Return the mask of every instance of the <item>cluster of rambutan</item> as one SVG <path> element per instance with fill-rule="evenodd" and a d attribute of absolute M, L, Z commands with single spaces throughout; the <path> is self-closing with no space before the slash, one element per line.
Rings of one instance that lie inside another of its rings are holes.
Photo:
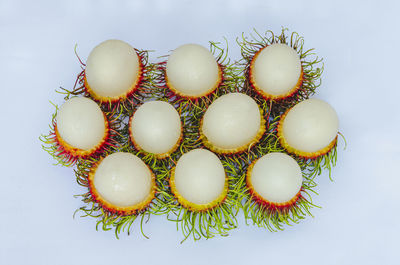
<path fill-rule="evenodd" d="M 185 240 L 190 234 L 196 239 L 218 235 L 226 235 L 229 230 L 237 227 L 237 215 L 242 208 L 246 219 L 273 231 L 282 229 L 282 224 L 296 223 L 308 214 L 312 204 L 310 192 L 315 185 L 314 178 L 325 168 L 330 169 L 336 162 L 336 149 L 338 130 L 338 118 L 334 109 L 324 101 L 310 97 L 319 85 L 323 62 L 309 50 L 303 50 L 304 39 L 295 33 L 287 37 L 284 29 L 279 35 L 274 35 L 271 31 L 250 40 L 244 37 L 238 41 L 243 58 L 231 64 L 226 51 L 219 43 L 210 42 L 210 50 L 196 44 L 186 44 L 174 49 L 164 62 L 149 63 L 147 51 L 139 51 L 121 40 L 108 40 L 95 47 L 89 55 L 73 90 L 63 90 L 66 100 L 53 116 L 50 134 L 41 137 L 45 148 L 61 165 L 74 166 L 78 183 L 86 187 L 88 192 L 81 195 L 85 204 L 80 210 L 87 215 L 95 217 L 105 231 L 114 227 L 117 236 L 123 230 L 129 230 L 136 217 L 141 217 L 141 229 L 144 220 L 152 214 L 162 214 L 182 228 Z"/>

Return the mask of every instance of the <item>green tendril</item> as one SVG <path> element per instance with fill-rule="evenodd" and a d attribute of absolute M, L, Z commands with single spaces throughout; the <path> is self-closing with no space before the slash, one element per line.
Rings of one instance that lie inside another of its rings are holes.
<path fill-rule="evenodd" d="M 196 241 L 202 238 L 210 239 L 217 235 L 223 236 L 227 236 L 229 231 L 237 227 L 238 223 L 236 217 L 239 211 L 239 207 L 235 200 L 238 192 L 237 187 L 234 186 L 234 179 L 228 177 L 228 194 L 221 204 L 213 208 L 203 211 L 192 211 L 180 205 L 177 199 L 172 193 L 168 185 L 165 186 L 162 194 L 160 208 L 152 208 L 154 214 L 163 214 L 167 215 L 167 219 L 176 223 L 177 230 L 181 230 L 184 238 L 181 242 L 182 243 L 191 236 Z M 166 169 L 166 174 L 170 174 L 170 170 Z"/>

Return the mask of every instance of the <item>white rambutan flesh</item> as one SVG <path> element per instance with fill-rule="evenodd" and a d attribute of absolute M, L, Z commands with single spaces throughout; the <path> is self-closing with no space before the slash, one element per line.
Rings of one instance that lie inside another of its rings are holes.
<path fill-rule="evenodd" d="M 133 115 L 130 126 L 131 133 L 134 143 L 147 152 L 155 154 L 164 154 L 174 150 L 180 139 L 182 127 L 179 114 L 175 108 L 169 103 L 162 101 L 149 101 L 140 106 Z"/>
<path fill-rule="evenodd" d="M 215 58 L 210 51 L 200 45 L 194 44 L 185 44 L 175 49 L 171 54 L 168 59 L 166 67 L 166 75 L 169 87 L 175 92 L 182 96 L 195 97 L 200 97 L 206 95 L 215 89 L 218 85 L 220 81 L 220 70 Z"/>
<path fill-rule="evenodd" d="M 256 161 L 249 175 L 250 179 L 251 185 L 255 192 L 265 200 L 272 203 L 283 203 L 291 201 L 300 191 L 302 184 L 302 172 L 297 162 L 289 155 L 282 153 L 270 153 L 265 155 Z"/>
<path fill-rule="evenodd" d="M 216 155 L 210 151 L 203 149 L 195 149 L 181 156 L 181 157 L 178 161 L 174 173 L 174 179 L 176 190 L 184 200 L 188 201 L 193 204 L 207 204 L 212 202 L 219 198 L 224 193 L 225 181 L 225 172 L 222 163 Z"/>
<path fill-rule="evenodd" d="M 210 105 L 206 111 L 202 121 L 202 132 L 209 142 L 215 147 L 223 149 L 232 149 L 239 148 L 248 144 L 255 139 L 260 130 L 261 122 L 261 117 L 260 110 L 254 99 L 247 95 L 240 93 L 232 93 L 221 96 Z"/>
<path fill-rule="evenodd" d="M 293 108 L 288 111 L 282 122 L 282 130 L 281 134 L 286 142 L 290 147 L 302 152 L 317 152 L 327 147 L 337 137 L 339 123 L 336 111 L 325 101 L 317 99 L 309 99 L 295 105 Z"/>
<path fill-rule="evenodd" d="M 133 47 L 127 43 L 120 40 L 108 40 L 101 43 L 92 50 L 88 57 L 86 64 L 85 75 L 87 83 L 93 93 L 98 97 L 110 98 L 123 96 L 136 86 L 140 73 L 140 59 Z"/>
<path fill-rule="evenodd" d="M 105 136 L 106 128 L 104 115 L 97 103 L 88 98 L 82 97 L 75 97 L 66 101 L 58 110 L 56 118 L 57 130 L 62 140 L 71 146 L 83 150 L 89 150 L 99 145 Z"/>
<path fill-rule="evenodd" d="M 100 195 L 102 199 L 114 206 L 127 207 L 139 204 L 146 200 L 151 193 L 152 186 L 152 174 L 149 168 L 143 161 L 133 154 L 122 152 L 110 154 L 100 162 L 95 172 L 93 181 L 96 192 Z"/>
<path fill-rule="evenodd" d="M 302 68 L 300 58 L 296 51 L 291 47 L 285 44 L 280 44 L 273 44 L 266 47 L 259 52 L 256 57 L 251 70 L 252 72 L 253 84 L 259 89 L 269 95 L 278 96 L 284 95 L 290 93 L 296 86 L 301 74 Z"/>

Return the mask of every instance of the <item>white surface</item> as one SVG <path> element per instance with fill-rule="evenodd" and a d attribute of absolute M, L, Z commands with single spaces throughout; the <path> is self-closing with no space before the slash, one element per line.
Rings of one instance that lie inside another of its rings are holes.
<path fill-rule="evenodd" d="M 299 79 L 301 72 L 301 62 L 298 54 L 293 48 L 285 44 L 276 43 L 264 48 L 258 55 L 254 62 L 254 69 L 253 67 L 254 74 L 253 78 L 258 88 L 271 95 L 280 96 L 284 95 L 291 91 L 296 85 Z"/>
<path fill-rule="evenodd" d="M 338 133 L 339 123 L 337 113 L 328 102 L 316 98 L 312 98 L 301 102 L 294 106 L 287 114 L 282 124 L 282 128 L 283 136 L 289 145 L 297 150 L 308 152 L 316 152 L 325 148 L 334 140 Z"/>
<path fill-rule="evenodd" d="M 94 177 L 94 184 L 95 188 L 104 200 L 114 205 L 123 207 L 130 206 L 143 202 L 151 192 L 152 176 L 151 172 L 144 162 L 136 156 L 130 153 L 118 152 L 105 157 L 101 162 L 96 170 Z"/>
<path fill-rule="evenodd" d="M 178 192 L 184 199 L 195 204 L 205 204 L 213 202 L 215 200 L 223 193 L 226 177 L 223 165 L 217 156 L 212 152 L 205 149 L 196 149 L 184 154 L 178 161 L 175 170 L 175 185 Z"/>
<path fill-rule="evenodd" d="M 397 265 L 399 260 L 398 239 L 400 235 L 399 206 L 400 123 L 398 77 L 398 44 L 400 40 L 398 32 L 400 3 L 396 1 L 242 1 L 167 1 L 163 0 L 135 1 L 68 1 L 63 2 L 2 0 L 0 4 L 0 62 L 2 105 L 0 117 L 2 146 L 1 159 L 0 264 L 105 264 L 109 263 L 186 264 L 255 264 L 261 263 L 334 265 L 359 264 L 369 265 L 382 264 Z M 305 47 L 315 47 L 319 55 L 324 57 L 325 67 L 322 84 L 316 96 L 329 102 L 338 112 L 341 130 L 348 142 L 347 150 L 343 150 L 343 142 L 339 141 L 338 165 L 333 171 L 334 183 L 325 174 L 317 178 L 319 196 L 313 196 L 313 202 L 324 208 L 311 210 L 315 218 L 310 217 L 282 232 L 274 233 L 252 226 L 246 226 L 239 214 L 239 228 L 231 232 L 229 236 L 194 242 L 188 240 L 182 245 L 178 244 L 182 238 L 174 223 L 166 221 L 164 217 L 153 217 L 145 227 L 149 240 L 142 237 L 134 225 L 134 233 L 116 240 L 112 232 L 95 232 L 95 219 L 72 217 L 73 212 L 84 204 L 72 195 L 87 192 L 77 185 L 71 169 L 52 166 L 53 160 L 41 149 L 38 135 L 47 132 L 53 108 L 48 100 L 62 104 L 62 96 L 53 91 L 60 86 L 71 88 L 81 68 L 73 52 L 76 42 L 80 57 L 86 59 L 91 49 L 101 41 L 112 38 L 122 39 L 138 47 L 156 50 L 152 55 L 153 59 L 185 43 L 198 43 L 206 46 L 208 40 L 222 41 L 224 35 L 230 43 L 231 58 L 239 58 L 240 54 L 234 39 L 243 32 L 250 33 L 254 27 L 261 32 L 268 29 L 278 32 L 282 25 L 298 32 L 305 37 Z"/>
<path fill-rule="evenodd" d="M 82 97 L 74 97 L 62 104 L 57 114 L 56 119 L 57 129 L 61 138 L 71 146 L 84 150 L 90 150 L 99 144 L 105 136 L 105 119 L 103 113 L 97 103 L 90 99 Z"/>
<path fill-rule="evenodd" d="M 127 93 L 135 84 L 137 82 L 139 69 L 139 58 L 133 47 L 129 44 L 120 40 L 107 40 L 94 47 L 93 49 L 87 58 L 85 72 L 88 84 L 95 94 L 102 97 L 118 97 Z"/>
<path fill-rule="evenodd" d="M 229 93 L 218 98 L 209 106 L 204 115 L 201 129 L 207 140 L 215 146 L 224 149 L 232 149 L 241 147 L 248 144 L 255 139 L 260 129 L 261 121 L 260 110 L 254 99 L 247 95 L 242 93 Z"/>
<path fill-rule="evenodd" d="M 270 153 L 260 158 L 254 165 L 251 171 L 250 180 L 255 191 L 263 198 L 270 202 L 277 203 L 284 203 L 289 201 L 294 198 L 296 194 L 300 191 L 303 179 L 301 170 L 297 162 L 289 155 L 282 153 Z"/>
<path fill-rule="evenodd" d="M 212 53 L 206 48 L 197 44 L 185 44 L 175 49 L 168 58 L 166 68 L 166 74 L 169 82 L 172 87 L 183 95 L 195 97 L 202 96 L 206 94 L 210 91 L 215 88 L 219 77 L 219 67 Z"/>
<path fill-rule="evenodd" d="M 131 129 L 134 140 L 141 148 L 147 152 L 158 154 L 168 153 L 175 146 L 181 135 L 181 120 L 179 115 L 175 108 L 169 103 L 161 101 L 151 101 L 145 103 L 138 108 L 134 114 L 131 124 Z"/>

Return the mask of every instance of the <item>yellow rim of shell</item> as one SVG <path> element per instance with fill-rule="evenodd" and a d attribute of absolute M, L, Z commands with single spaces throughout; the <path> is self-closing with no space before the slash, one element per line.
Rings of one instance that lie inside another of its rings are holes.
<path fill-rule="evenodd" d="M 254 79 L 253 73 L 254 69 L 254 63 L 260 52 L 268 46 L 261 48 L 254 56 L 251 61 L 250 64 L 249 78 L 251 85 L 256 91 L 258 93 L 266 99 L 278 100 L 281 99 L 287 98 L 294 95 L 300 88 L 302 85 L 304 77 L 303 68 L 302 66 L 301 68 L 301 72 L 298 80 L 296 84 L 291 90 L 284 94 L 280 95 L 273 95 L 266 92 L 261 89 L 256 83 Z"/>
<path fill-rule="evenodd" d="M 122 94 L 118 96 L 110 97 L 106 97 L 98 95 L 93 91 L 87 81 L 86 76 L 86 72 L 84 72 L 84 86 L 87 91 L 93 99 L 99 102 L 104 103 L 112 102 L 112 103 L 120 101 L 125 99 L 131 94 L 136 91 L 143 77 L 143 64 L 141 61 L 141 56 L 136 53 L 138 57 L 139 63 L 139 67 L 135 82 L 134 83 L 129 90 Z"/>
<path fill-rule="evenodd" d="M 255 164 L 259 159 L 258 159 L 254 161 L 248 166 L 248 168 L 246 174 L 246 181 L 247 187 L 248 187 L 251 194 L 258 203 L 261 203 L 265 205 L 270 206 L 277 208 L 286 208 L 291 206 L 295 204 L 301 195 L 301 188 L 299 191 L 293 198 L 288 201 L 281 203 L 277 203 L 269 201 L 261 196 L 254 188 L 251 181 L 251 176 L 252 170 Z"/>
<path fill-rule="evenodd" d="M 224 190 L 223 191 L 216 199 L 209 203 L 205 204 L 197 204 L 190 202 L 184 198 L 182 196 L 177 190 L 175 183 L 175 169 L 174 167 L 171 171 L 171 176 L 169 182 L 171 190 L 171 191 L 175 196 L 180 204 L 184 207 L 192 211 L 197 212 L 204 212 L 214 208 L 218 206 L 226 199 L 228 191 L 228 181 L 226 175 L 225 178 Z"/>
<path fill-rule="evenodd" d="M 141 202 L 131 206 L 118 206 L 114 205 L 106 200 L 99 194 L 94 185 L 94 181 L 95 173 L 99 165 L 104 158 L 99 161 L 94 166 L 89 173 L 88 178 L 90 190 L 93 199 L 101 205 L 103 209 L 107 210 L 109 212 L 116 213 L 120 215 L 130 215 L 142 210 L 146 208 L 151 202 L 155 197 L 156 187 L 155 176 L 151 169 L 146 165 L 149 169 L 151 173 L 151 190 L 147 197 Z"/>
<path fill-rule="evenodd" d="M 205 146 L 212 151 L 221 154 L 232 154 L 239 153 L 245 151 L 249 149 L 255 144 L 260 141 L 266 130 L 265 126 L 266 122 L 263 116 L 263 112 L 260 108 L 260 115 L 261 119 L 260 123 L 260 127 L 254 139 L 247 144 L 244 145 L 236 148 L 226 149 L 218 147 L 211 143 L 204 134 L 202 130 L 203 125 L 203 121 L 204 115 L 201 120 L 200 125 L 200 138 Z"/>
<path fill-rule="evenodd" d="M 91 155 L 97 151 L 104 145 L 107 140 L 109 136 L 109 123 L 105 115 L 103 113 L 105 128 L 105 130 L 103 138 L 97 145 L 92 148 L 88 150 L 79 149 L 72 146 L 63 140 L 58 131 L 57 126 L 56 124 L 55 127 L 55 132 L 56 138 L 58 142 L 64 149 L 69 154 L 74 157 L 85 157 Z"/>
<path fill-rule="evenodd" d="M 179 138 L 175 145 L 168 151 L 164 153 L 160 154 L 155 154 L 151 153 L 158 159 L 163 159 L 169 157 L 179 146 L 182 140 L 183 136 L 183 129 L 181 125 L 181 130 Z M 132 119 L 133 119 L 133 115 L 132 115 L 129 120 L 129 134 L 131 142 L 137 150 L 141 150 L 144 152 L 149 154 L 150 153 L 144 150 L 138 145 L 134 139 L 131 127 Z"/>
<path fill-rule="evenodd" d="M 277 135 L 280 142 L 281 146 L 285 149 L 290 153 L 297 155 L 295 156 L 311 159 L 313 159 L 326 154 L 336 145 L 337 140 L 337 136 L 331 141 L 329 145 L 317 151 L 313 152 L 307 152 L 299 150 L 296 149 L 289 145 L 283 135 L 283 123 L 286 116 L 290 109 L 289 109 L 281 116 L 277 129 Z"/>
<path fill-rule="evenodd" d="M 166 86 L 174 93 L 184 98 L 195 99 L 203 97 L 208 95 L 214 91 L 221 85 L 223 78 L 222 70 L 220 65 L 218 63 L 218 78 L 214 86 L 213 87 L 202 94 L 195 96 L 193 96 L 187 95 L 177 90 L 169 81 L 165 69 L 165 76 Z"/>

